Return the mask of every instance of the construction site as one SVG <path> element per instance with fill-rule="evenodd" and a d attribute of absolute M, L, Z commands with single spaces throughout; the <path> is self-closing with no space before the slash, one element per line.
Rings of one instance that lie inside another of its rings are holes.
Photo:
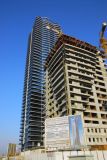
<path fill-rule="evenodd" d="M 44 103 L 45 111 L 45 126 L 44 133 L 43 146 L 32 147 L 32 149 L 24 150 L 16 155 L 15 150 L 15 145 L 12 149 L 12 152 L 8 151 L 7 157 L 2 157 L 1 160 L 14 160 L 12 159 L 21 160 L 84 160 L 107 160 L 107 66 L 106 62 L 107 56 L 107 39 L 104 37 L 107 24 L 103 22 L 99 40 L 101 46 L 98 48 L 90 44 L 67 35 L 61 34 L 48 56 L 45 63 L 45 84 L 44 89 L 45 105 Z"/>

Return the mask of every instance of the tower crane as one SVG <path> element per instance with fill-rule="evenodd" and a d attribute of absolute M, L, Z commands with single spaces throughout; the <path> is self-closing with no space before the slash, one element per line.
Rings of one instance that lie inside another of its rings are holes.
<path fill-rule="evenodd" d="M 103 22 L 102 27 L 100 34 L 100 46 L 103 50 L 103 57 L 106 58 L 107 58 L 107 39 L 105 37 L 105 33 L 107 25 L 107 22 Z"/>

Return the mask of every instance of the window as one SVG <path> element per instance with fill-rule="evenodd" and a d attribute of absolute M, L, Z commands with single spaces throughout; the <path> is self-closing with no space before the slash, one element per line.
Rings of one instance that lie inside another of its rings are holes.
<path fill-rule="evenodd" d="M 85 123 L 91 123 L 91 121 L 89 120 L 85 120 Z"/>
<path fill-rule="evenodd" d="M 103 140 L 104 139 L 100 138 L 100 141 L 103 142 Z"/>
<path fill-rule="evenodd" d="M 96 138 L 97 142 L 99 142 L 99 138 Z"/>
<path fill-rule="evenodd" d="M 92 121 L 94 125 L 95 124 L 99 124 L 99 122 L 97 121 Z"/>
<path fill-rule="evenodd" d="M 87 131 L 90 132 L 90 129 L 88 127 Z"/>
<path fill-rule="evenodd" d="M 72 115 L 75 115 L 76 111 L 74 110 L 72 110 Z"/>
<path fill-rule="evenodd" d="M 89 138 L 89 142 L 91 142 L 91 138 Z"/>
<path fill-rule="evenodd" d="M 106 133 L 106 129 L 104 129 L 104 133 Z"/>
<path fill-rule="evenodd" d="M 102 124 L 107 125 L 107 122 L 106 121 L 102 121 Z"/>
<path fill-rule="evenodd" d="M 93 142 L 95 142 L 95 138 L 93 138 Z"/>

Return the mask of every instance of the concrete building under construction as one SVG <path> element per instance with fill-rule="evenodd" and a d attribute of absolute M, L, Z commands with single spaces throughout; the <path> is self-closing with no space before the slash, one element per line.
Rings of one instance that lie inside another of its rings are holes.
<path fill-rule="evenodd" d="M 46 72 L 46 90 L 45 88 L 46 96 L 46 114 L 47 118 L 52 117 L 70 115 L 74 115 L 81 114 L 83 118 L 83 123 L 85 135 L 86 143 L 87 145 L 98 149 L 98 147 L 102 149 L 107 148 L 107 68 L 103 58 L 97 54 L 97 48 L 85 42 L 78 40 L 75 38 L 66 35 L 62 35 L 58 40 L 47 58 L 45 66 Z"/>

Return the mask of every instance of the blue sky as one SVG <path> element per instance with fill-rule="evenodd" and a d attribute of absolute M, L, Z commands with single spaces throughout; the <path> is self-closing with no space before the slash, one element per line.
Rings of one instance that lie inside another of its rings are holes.
<path fill-rule="evenodd" d="M 9 142 L 18 143 L 21 111 L 22 98 L 24 75 L 27 44 L 28 35 L 32 28 L 33 23 L 36 16 L 43 16 L 48 17 L 52 20 L 58 23 L 62 26 L 63 32 L 70 35 L 90 43 L 97 46 L 99 45 L 99 34 L 101 27 L 102 22 L 107 20 L 107 0 L 0 0 L 0 152 L 6 150 L 6 144 Z"/>

